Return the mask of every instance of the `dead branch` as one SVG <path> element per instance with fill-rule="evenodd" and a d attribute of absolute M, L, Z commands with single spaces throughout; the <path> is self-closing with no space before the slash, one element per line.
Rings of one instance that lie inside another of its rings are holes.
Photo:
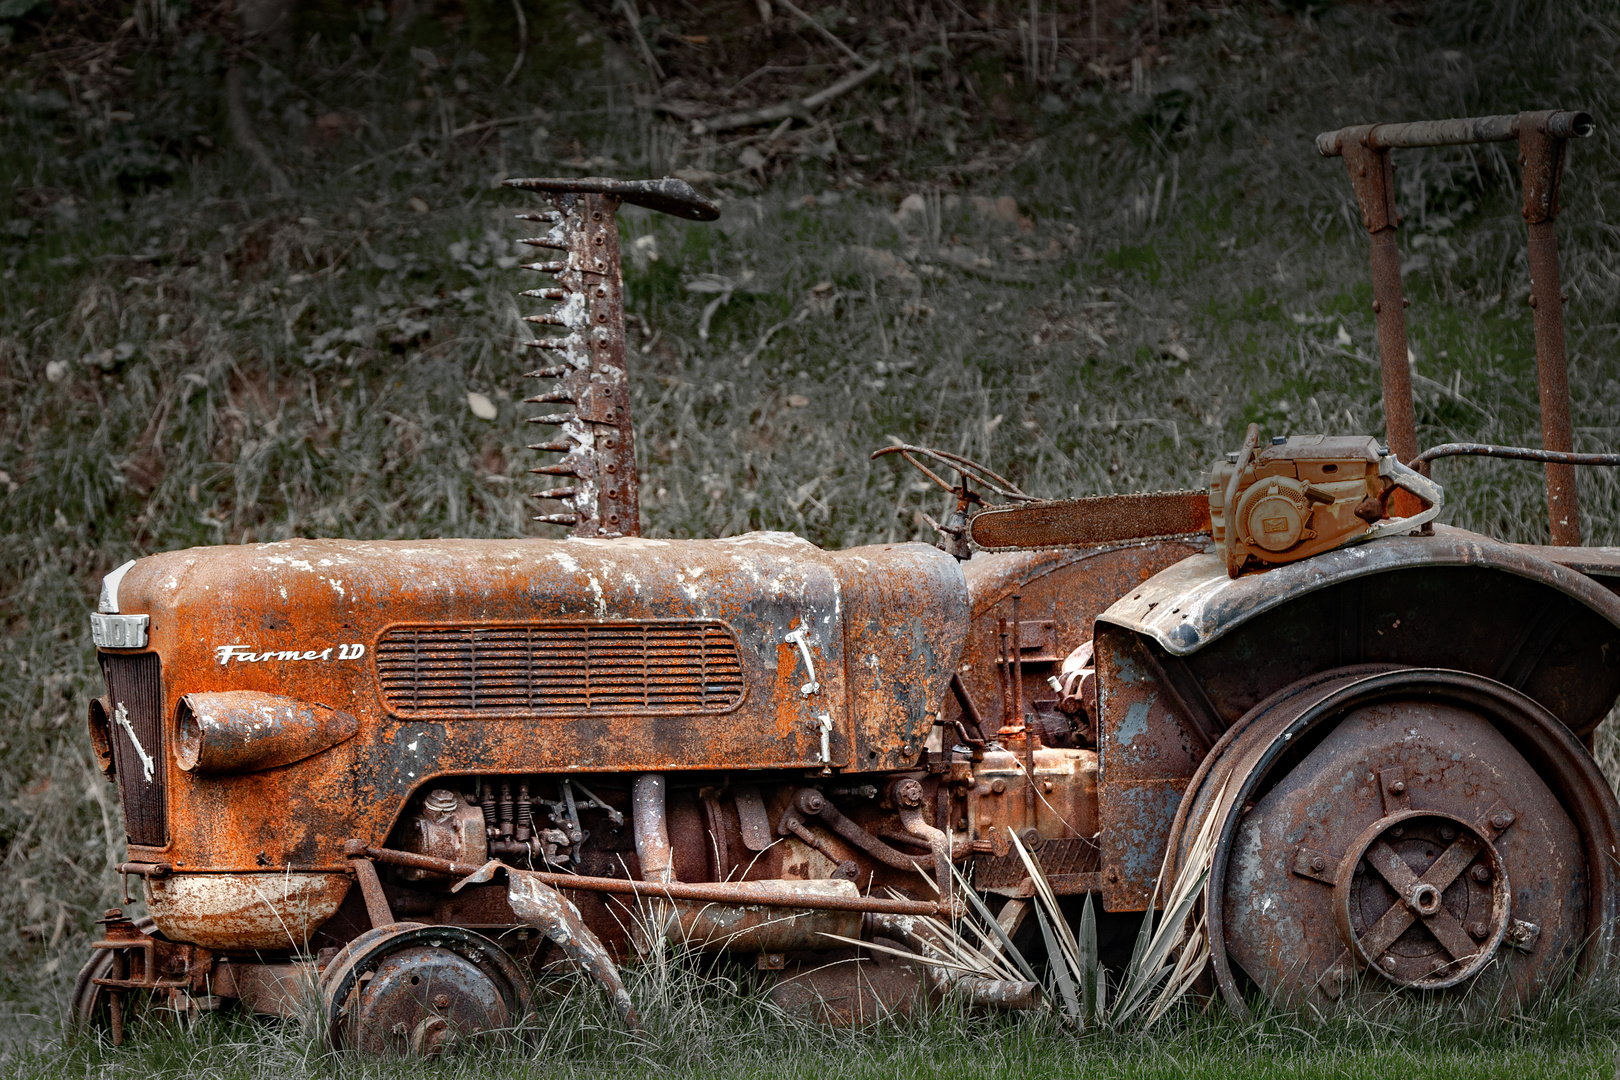
<path fill-rule="evenodd" d="M 289 181 L 260 140 L 255 136 L 251 117 L 246 106 L 243 94 L 243 75 L 240 67 L 233 65 L 227 71 L 225 80 L 229 126 L 236 141 L 267 174 L 271 182 L 273 193 L 278 196 L 286 194 L 290 189 Z"/>
<path fill-rule="evenodd" d="M 863 58 L 845 43 L 825 27 L 813 19 L 789 0 L 779 0 L 782 6 L 818 32 L 856 64 L 864 63 Z"/>
<path fill-rule="evenodd" d="M 814 110 L 863 84 L 882 70 L 882 63 L 874 63 L 843 78 L 820 91 L 800 99 L 793 99 L 757 109 L 737 112 L 693 121 L 692 134 L 699 135 L 797 118 L 808 119 Z"/>
<path fill-rule="evenodd" d="M 655 83 L 662 81 L 668 77 L 654 55 L 640 29 L 640 15 L 633 0 L 618 0 L 618 6 L 623 13 Z"/>

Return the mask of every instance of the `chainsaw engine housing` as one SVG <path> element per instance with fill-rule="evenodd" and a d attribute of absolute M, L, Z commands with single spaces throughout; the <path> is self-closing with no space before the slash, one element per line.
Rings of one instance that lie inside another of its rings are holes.
<path fill-rule="evenodd" d="M 1394 485 L 1386 476 L 1385 455 L 1371 436 L 1293 436 L 1260 450 L 1240 472 L 1236 453 L 1212 469 L 1209 490 L 1212 531 L 1216 545 L 1228 551 L 1230 565 L 1240 568 L 1252 562 L 1267 566 L 1291 562 L 1331 549 L 1365 535 L 1384 515 L 1384 500 Z"/>

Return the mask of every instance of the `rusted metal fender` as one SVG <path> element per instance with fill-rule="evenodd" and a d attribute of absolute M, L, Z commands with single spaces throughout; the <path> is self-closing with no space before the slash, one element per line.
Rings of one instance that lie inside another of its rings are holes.
<path fill-rule="evenodd" d="M 1164 840 L 1184 788 L 1224 731 L 1268 696 L 1317 672 L 1361 665 L 1445 668 L 1488 678 L 1530 696 L 1579 736 L 1589 735 L 1620 695 L 1620 598 L 1604 584 L 1620 563 L 1601 552 L 1579 553 L 1579 563 L 1547 559 L 1545 549 L 1503 543 L 1461 530 L 1436 526 L 1435 535 L 1386 538 L 1233 580 L 1217 555 L 1193 554 L 1132 589 L 1097 618 L 1099 801 L 1104 899 L 1109 911 L 1144 909 L 1164 851 Z"/>
<path fill-rule="evenodd" d="M 1196 554 L 1155 575 L 1103 612 L 1098 620 L 1149 635 L 1171 655 L 1186 657 L 1253 619 L 1296 598 L 1342 582 L 1408 568 L 1458 566 L 1488 566 L 1554 588 L 1603 616 L 1611 624 L 1620 629 L 1620 598 L 1584 574 L 1545 559 L 1534 546 L 1508 544 L 1461 529 L 1435 525 L 1432 537 L 1391 537 L 1378 542 L 1334 550 L 1304 561 L 1230 579 L 1219 555 Z"/>

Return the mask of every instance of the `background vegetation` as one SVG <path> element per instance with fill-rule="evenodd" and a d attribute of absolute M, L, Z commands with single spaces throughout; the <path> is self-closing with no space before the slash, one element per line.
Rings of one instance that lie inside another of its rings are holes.
<path fill-rule="evenodd" d="M 322 1069 L 312 1045 L 267 1029 L 226 1025 L 138 1057 L 52 1049 L 56 1021 L 101 910 L 114 902 L 123 835 L 112 791 L 94 768 L 81 717 L 98 679 L 85 628 L 101 574 L 147 551 L 303 535 L 370 537 L 544 535 L 533 514 L 518 302 L 522 196 L 495 185 L 517 175 L 684 175 L 724 205 L 714 226 L 623 215 L 645 532 L 709 537 L 755 528 L 790 529 L 831 547 L 920 536 L 938 501 L 892 463 L 866 460 L 890 435 L 971 454 L 1044 496 L 1186 487 L 1255 420 L 1267 432 L 1382 432 L 1364 236 L 1341 163 L 1317 158 L 1310 137 L 1346 123 L 1582 106 L 1599 116 L 1599 134 L 1574 148 L 1560 217 L 1577 448 L 1612 449 L 1620 432 L 1619 159 L 1611 117 L 1620 16 L 1602 0 L 1332 4 L 1305 0 L 997 5 L 814 3 L 807 26 L 786 5 L 755 2 L 306 4 L 285 33 L 245 39 L 229 11 L 172 0 L 100 5 L 0 0 L 0 815 L 0 1025 L 11 1070 L 226 1068 L 257 1074 Z M 1429 1017 L 1302 1035 L 1285 1018 L 1247 1030 L 1187 1016 L 1157 1043 L 1077 1044 L 1032 1022 L 971 1031 L 952 1016 L 855 1040 L 704 1005 L 748 1038 L 793 1052 L 699 1058 L 690 1046 L 623 1049 L 583 1036 L 517 1068 L 807 1073 L 1295 1071 L 1451 1075 L 1502 1070 L 1590 1075 L 1614 1060 L 1614 1009 L 1599 987 L 1572 1007 L 1492 1030 Z M 1423 445 L 1459 438 L 1536 445 L 1539 435 L 1524 240 L 1510 146 L 1401 154 L 1402 243 Z M 1442 462 L 1451 522 L 1515 541 L 1546 536 L 1540 473 L 1527 464 Z M 883 69 L 859 88 L 789 123 L 694 135 L 693 118 L 769 104 L 826 86 L 870 60 Z M 1595 469 L 1581 476 L 1586 542 L 1616 544 L 1620 489 Z"/>

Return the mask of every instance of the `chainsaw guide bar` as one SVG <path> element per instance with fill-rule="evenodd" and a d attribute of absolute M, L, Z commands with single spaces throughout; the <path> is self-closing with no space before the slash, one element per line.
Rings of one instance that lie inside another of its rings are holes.
<path fill-rule="evenodd" d="M 983 511 L 971 520 L 971 538 L 976 546 L 989 551 L 1018 550 L 1040 548 L 1099 546 L 1131 541 L 1162 539 L 1212 531 L 1209 494 L 1200 490 L 1142 494 L 1113 495 L 1049 501 Z"/>

